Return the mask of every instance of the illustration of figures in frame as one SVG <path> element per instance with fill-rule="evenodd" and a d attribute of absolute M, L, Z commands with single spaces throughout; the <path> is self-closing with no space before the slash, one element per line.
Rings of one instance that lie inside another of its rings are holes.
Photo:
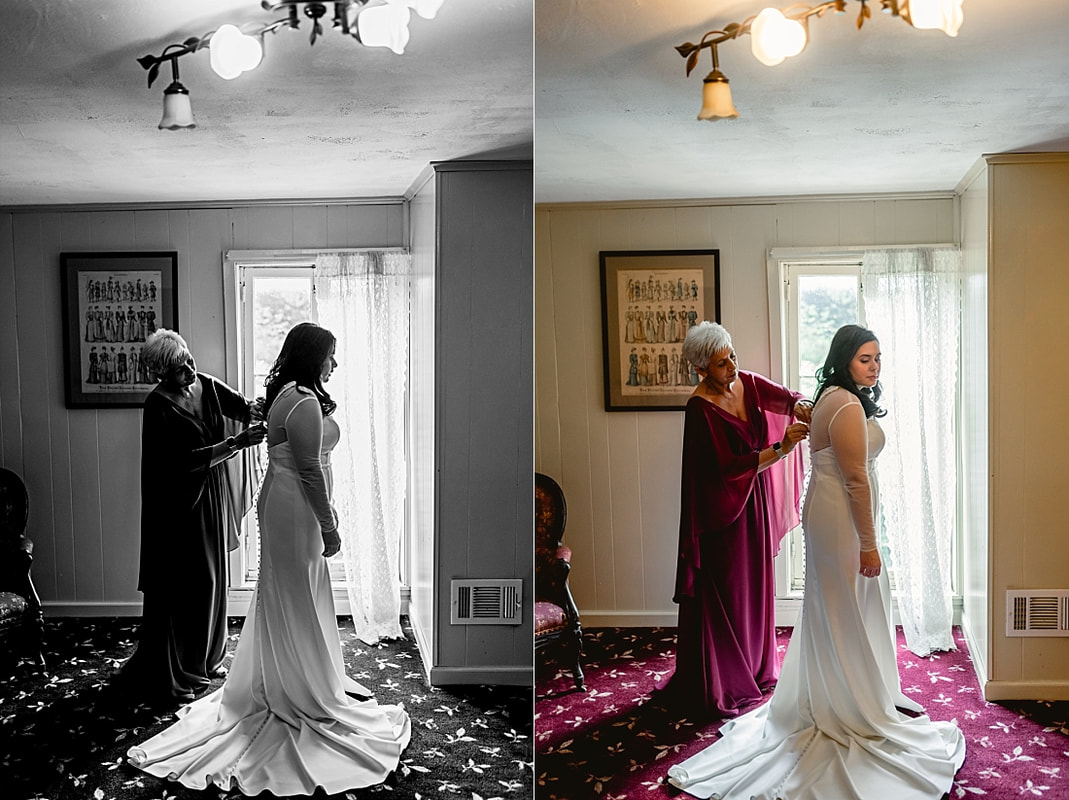
<path fill-rule="evenodd" d="M 157 382 L 143 367 L 140 352 L 146 338 L 159 327 L 175 328 L 177 313 L 174 289 L 177 278 L 177 252 L 61 253 L 67 407 L 139 407 Z"/>
<path fill-rule="evenodd" d="M 603 304 L 603 338 L 606 373 L 606 410 L 669 410 L 682 409 L 699 380 L 694 368 L 682 355 L 682 343 L 689 328 L 706 319 L 719 320 L 718 250 L 695 251 L 605 251 L 600 254 Z"/>

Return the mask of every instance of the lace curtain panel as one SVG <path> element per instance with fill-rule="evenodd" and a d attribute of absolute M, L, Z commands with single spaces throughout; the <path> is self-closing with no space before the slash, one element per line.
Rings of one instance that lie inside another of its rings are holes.
<path fill-rule="evenodd" d="M 955 650 L 952 634 L 951 544 L 956 527 L 957 483 L 956 405 L 960 324 L 960 251 L 952 248 L 913 248 L 865 252 L 861 265 L 867 323 L 879 338 L 883 355 L 881 383 L 885 391 L 880 403 L 889 413 L 880 420 L 888 441 L 878 460 L 882 510 L 905 637 L 909 650 L 923 657 L 936 650 Z"/>
<path fill-rule="evenodd" d="M 343 435 L 332 456 L 335 505 L 339 515 L 346 584 L 356 635 L 368 645 L 386 638 L 401 638 L 399 552 L 404 526 L 406 475 L 404 430 L 408 350 L 410 254 L 392 251 L 322 253 L 317 259 L 314 281 L 319 322 L 337 336 L 337 367 L 327 388 L 339 406 L 335 413 Z"/>

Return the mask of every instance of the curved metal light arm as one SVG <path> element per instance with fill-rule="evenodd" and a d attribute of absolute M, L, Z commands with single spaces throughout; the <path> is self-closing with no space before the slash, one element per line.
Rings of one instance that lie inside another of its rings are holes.
<path fill-rule="evenodd" d="M 347 34 L 351 34 L 348 12 L 351 7 L 365 5 L 368 0 L 341 0 L 332 3 L 310 2 L 306 0 L 262 0 L 261 5 L 265 10 L 276 12 L 285 8 L 287 16 L 269 23 L 251 27 L 247 24 L 241 26 L 242 32 L 249 36 L 262 37 L 268 33 L 272 34 L 283 28 L 294 29 L 299 28 L 298 6 L 304 6 L 306 15 L 312 20 L 310 43 L 314 44 L 317 36 L 322 35 L 323 29 L 318 19 L 326 13 L 328 5 L 334 9 L 333 24 Z M 161 64 L 167 61 L 177 63 L 176 59 L 209 46 L 212 38 L 217 31 L 210 31 L 202 36 L 188 38 L 181 43 L 168 45 L 157 57 L 150 54 L 136 59 L 142 68 L 148 71 L 148 86 L 151 87 L 158 75 Z"/>
<path fill-rule="evenodd" d="M 712 30 L 704 34 L 698 45 L 688 42 L 674 47 L 681 56 L 687 59 L 686 70 L 688 76 L 696 65 L 702 48 L 711 48 L 716 69 L 716 45 L 751 32 L 751 27 L 757 15 L 753 15 L 740 23 L 732 23 L 719 30 Z M 810 16 L 821 17 L 830 11 L 840 14 L 846 12 L 846 0 L 829 0 L 814 6 L 795 4 L 780 10 L 784 17 L 806 25 Z M 900 0 L 860 0 L 860 8 L 856 27 L 861 28 L 865 20 L 871 17 L 870 3 L 880 2 L 882 12 L 897 16 L 901 16 L 904 9 L 900 8 Z"/>

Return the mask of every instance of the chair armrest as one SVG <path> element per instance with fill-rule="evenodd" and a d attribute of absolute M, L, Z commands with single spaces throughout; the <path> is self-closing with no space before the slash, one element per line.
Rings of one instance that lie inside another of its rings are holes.
<path fill-rule="evenodd" d="M 555 556 L 558 560 L 562 560 L 570 564 L 572 552 L 569 547 L 562 545 L 556 550 Z"/>

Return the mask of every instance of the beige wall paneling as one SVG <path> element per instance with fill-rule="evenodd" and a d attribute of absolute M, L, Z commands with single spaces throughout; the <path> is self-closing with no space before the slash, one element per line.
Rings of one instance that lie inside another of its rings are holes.
<path fill-rule="evenodd" d="M 721 259 L 721 318 L 731 332 L 743 367 L 765 374 L 770 372 L 767 253 L 772 247 L 831 246 L 955 241 L 953 198 L 948 195 L 940 199 L 842 200 L 666 207 L 661 203 L 541 206 L 536 211 L 536 429 L 538 442 L 535 467 L 561 482 L 570 508 L 566 539 L 573 552 L 572 588 L 586 625 L 671 625 L 676 621 L 676 606 L 671 602 L 677 542 L 682 416 L 679 412 L 604 412 L 599 250 L 719 248 Z"/>
<path fill-rule="evenodd" d="M 561 466 L 560 451 L 559 410 L 557 402 L 557 369 L 556 336 L 552 317 L 534 326 L 534 339 L 536 356 L 535 367 L 535 401 L 538 407 L 535 416 L 535 458 L 544 473 L 559 481 Z M 535 259 L 536 263 L 534 281 L 536 318 L 541 319 L 537 309 L 553 309 L 554 280 L 552 266 L 550 212 L 536 211 L 535 238 Z"/>
<path fill-rule="evenodd" d="M 990 640 L 993 626 L 1000 621 L 999 617 L 989 617 L 989 530 L 988 507 L 989 502 L 988 369 L 988 177 L 985 163 L 982 173 L 978 173 L 961 192 L 961 235 L 963 274 L 961 400 L 962 484 L 962 528 L 963 581 L 961 589 L 963 601 L 962 626 L 981 686 L 987 681 Z"/>
<path fill-rule="evenodd" d="M 1069 244 L 1069 153 L 989 156 L 990 221 L 990 291 L 991 495 L 991 671 L 985 694 L 989 699 L 1016 698 L 1069 699 L 1069 638 L 1007 638 L 996 621 L 1005 617 L 1005 591 L 1010 588 L 1069 588 L 1069 540 L 1065 536 L 1065 498 L 1069 490 L 1066 470 L 1058 469 L 1050 454 L 1054 421 L 1064 418 L 1064 399 L 1069 393 L 1069 372 L 1051 366 L 1063 357 L 1069 337 L 1069 316 L 1065 312 L 1069 289 L 1069 274 L 1064 265 Z M 1033 377 L 1042 383 L 1035 392 L 1026 389 Z"/>

